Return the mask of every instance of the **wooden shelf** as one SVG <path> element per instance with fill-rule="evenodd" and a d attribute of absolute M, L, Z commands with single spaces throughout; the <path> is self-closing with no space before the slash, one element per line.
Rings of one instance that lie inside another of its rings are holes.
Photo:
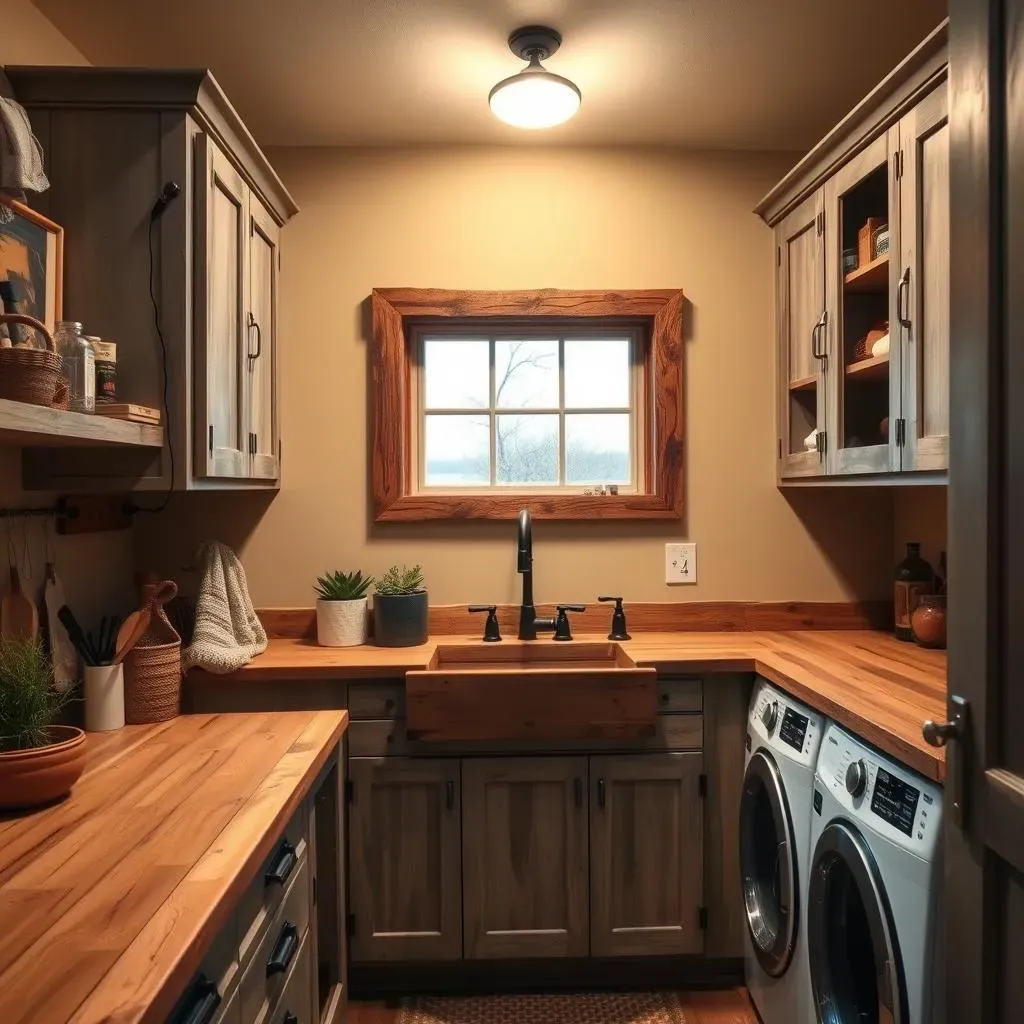
<path fill-rule="evenodd" d="M 37 446 L 58 447 L 110 445 L 160 448 L 163 444 L 165 430 L 160 426 L 110 419 L 106 417 L 53 409 L 15 401 L 0 399 L 0 446 Z"/>
<path fill-rule="evenodd" d="M 817 385 L 818 380 L 817 375 L 812 375 L 790 381 L 788 389 L 792 392 L 805 392 L 814 391 Z"/>
<path fill-rule="evenodd" d="M 889 268 L 889 254 L 885 253 L 867 264 L 847 274 L 844 279 L 844 290 L 848 293 L 884 293 L 888 290 Z"/>
<path fill-rule="evenodd" d="M 888 380 L 889 353 L 883 355 L 860 360 L 854 363 L 847 364 L 845 372 L 847 377 L 858 381 L 871 382 Z"/>

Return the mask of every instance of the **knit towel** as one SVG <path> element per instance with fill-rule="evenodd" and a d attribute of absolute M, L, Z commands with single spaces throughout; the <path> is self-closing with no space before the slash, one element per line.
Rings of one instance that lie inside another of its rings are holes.
<path fill-rule="evenodd" d="M 182 662 L 183 672 L 197 666 L 211 673 L 223 674 L 235 671 L 267 648 L 267 636 L 249 597 L 244 569 L 232 549 L 217 541 L 205 544 L 202 551 L 203 573 L 196 609 L 196 619 L 192 643 L 183 651 Z"/>
<path fill-rule="evenodd" d="M 49 182 L 44 170 L 42 148 L 34 133 L 27 113 L 24 108 L 11 97 L 8 81 L 0 69 L 0 190 L 9 191 L 19 195 L 25 190 L 43 192 L 49 188 Z"/>

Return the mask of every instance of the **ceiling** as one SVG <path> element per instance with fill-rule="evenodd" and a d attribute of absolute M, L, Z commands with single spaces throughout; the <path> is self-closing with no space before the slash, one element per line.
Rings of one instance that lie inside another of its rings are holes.
<path fill-rule="evenodd" d="M 289 0 L 35 0 L 36 5 L 95 64 L 210 67 L 261 144 L 298 145 L 522 142 L 527 134 L 496 122 L 485 102 L 491 85 L 524 66 L 506 49 L 507 34 L 521 24 L 548 23 L 563 33 L 563 48 L 547 63 L 550 69 L 573 79 L 583 91 L 583 105 L 575 120 L 529 140 L 579 144 L 655 144 L 707 148 L 797 150 L 811 146 L 946 15 L 946 0 L 672 0 Z"/>

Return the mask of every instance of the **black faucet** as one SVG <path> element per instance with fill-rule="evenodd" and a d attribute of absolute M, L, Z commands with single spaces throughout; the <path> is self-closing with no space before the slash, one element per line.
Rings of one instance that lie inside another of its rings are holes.
<path fill-rule="evenodd" d="M 536 640 L 538 630 L 555 630 L 555 622 L 553 618 L 537 618 L 533 595 L 532 557 L 532 526 L 530 512 L 525 509 L 520 512 L 518 522 L 518 537 L 517 570 L 523 577 L 522 604 L 521 602 L 518 635 L 519 640 Z"/>

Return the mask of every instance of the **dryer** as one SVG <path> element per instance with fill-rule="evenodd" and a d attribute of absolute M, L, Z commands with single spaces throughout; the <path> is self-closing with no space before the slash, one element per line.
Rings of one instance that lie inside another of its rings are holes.
<path fill-rule="evenodd" d="M 823 717 L 765 681 L 758 678 L 748 716 L 746 761 L 739 820 L 741 874 L 745 915 L 745 971 L 748 990 L 764 1024 L 811 1024 L 814 1018 L 804 935 L 804 911 L 814 772 L 825 721 Z"/>
<path fill-rule="evenodd" d="M 932 971 L 939 928 L 937 904 L 941 885 L 942 789 L 831 723 L 827 726 L 816 773 L 811 833 L 813 849 L 808 896 L 809 967 L 818 1021 L 822 1024 L 875 1021 L 897 1024 L 928 1024 L 932 1019 Z"/>

